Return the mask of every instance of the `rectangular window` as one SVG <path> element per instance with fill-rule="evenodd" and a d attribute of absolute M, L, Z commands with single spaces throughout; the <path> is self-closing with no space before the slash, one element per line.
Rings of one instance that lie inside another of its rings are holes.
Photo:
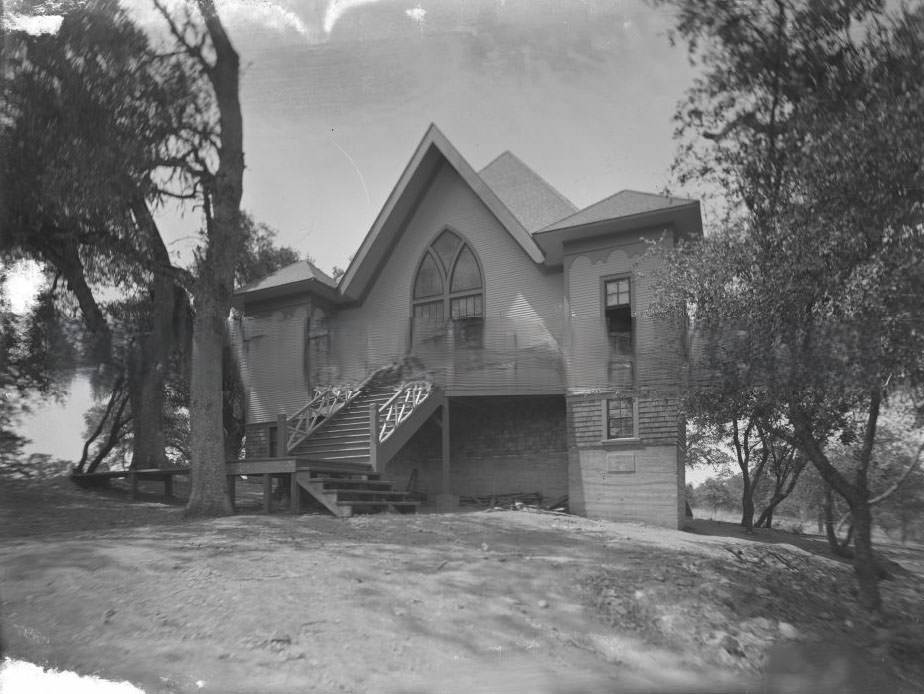
<path fill-rule="evenodd" d="M 612 349 L 617 355 L 631 356 L 633 348 L 632 341 L 631 290 L 630 282 L 628 278 L 605 280 L 605 314 L 607 334 Z"/>
<path fill-rule="evenodd" d="M 483 318 L 482 294 L 468 296 L 455 298 L 450 299 L 450 311 L 452 320 L 457 320 L 479 318 Z"/>
<path fill-rule="evenodd" d="M 634 398 L 629 397 L 608 398 L 605 403 L 606 411 L 606 439 L 613 439 L 634 438 L 635 432 Z"/>
<path fill-rule="evenodd" d="M 607 367 L 607 378 L 610 385 L 621 388 L 632 388 L 634 381 L 634 351 L 633 328 L 631 309 L 631 283 L 630 278 L 604 279 L 604 311 L 609 351 Z"/>

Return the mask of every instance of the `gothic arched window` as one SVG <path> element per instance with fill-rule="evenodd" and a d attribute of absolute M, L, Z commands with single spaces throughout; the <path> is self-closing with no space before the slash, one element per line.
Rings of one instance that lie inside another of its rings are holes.
<path fill-rule="evenodd" d="M 426 250 L 418 268 L 414 284 L 412 301 L 414 324 L 428 323 L 433 326 L 444 323 L 448 320 L 464 323 L 480 323 L 484 315 L 483 280 L 480 266 L 472 249 L 456 234 L 449 230 L 444 230 Z"/>

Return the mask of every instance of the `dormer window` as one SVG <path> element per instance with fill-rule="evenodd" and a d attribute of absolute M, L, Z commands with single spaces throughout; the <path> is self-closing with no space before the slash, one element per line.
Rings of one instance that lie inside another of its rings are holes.
<path fill-rule="evenodd" d="M 444 334 L 447 320 L 453 322 L 456 333 L 466 345 L 474 346 L 474 342 L 480 343 L 481 330 L 484 314 L 483 279 L 479 263 L 472 249 L 454 232 L 445 229 L 424 253 L 415 278 L 412 301 L 415 341 Z"/>

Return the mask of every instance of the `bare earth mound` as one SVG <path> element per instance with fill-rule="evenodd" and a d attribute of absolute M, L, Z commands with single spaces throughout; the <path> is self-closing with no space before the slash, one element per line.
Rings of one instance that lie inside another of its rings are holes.
<path fill-rule="evenodd" d="M 319 515 L 243 515 L 208 521 L 184 522 L 181 507 L 129 501 L 124 493 L 84 491 L 61 479 L 41 482 L 4 481 L 0 487 L 0 568 L 4 656 L 134 683 L 148 692 L 590 692 L 639 691 L 924 692 L 924 549 L 889 547 L 890 556 L 902 566 L 882 585 L 889 617 L 873 624 L 857 605 L 850 567 L 827 557 L 820 541 L 764 530 L 752 538 L 737 537 L 734 527 L 697 520 L 689 533 L 524 511 L 362 516 L 342 521 Z"/>

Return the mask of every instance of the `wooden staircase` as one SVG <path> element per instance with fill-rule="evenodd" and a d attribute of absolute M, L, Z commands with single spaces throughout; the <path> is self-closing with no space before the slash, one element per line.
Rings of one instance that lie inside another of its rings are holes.
<path fill-rule="evenodd" d="M 395 402 L 409 400 L 402 391 L 401 369 L 383 369 L 368 379 L 348 401 L 289 449 L 288 454 L 299 460 L 296 476 L 297 483 L 325 508 L 338 517 L 389 510 L 413 514 L 419 504 L 409 492 L 396 490 L 394 482 L 383 479 L 381 472 L 385 464 L 442 403 L 442 395 L 436 390 L 414 403 L 397 420 L 394 415 Z"/>
<path fill-rule="evenodd" d="M 405 513 L 415 513 L 419 504 L 416 500 L 411 499 L 408 492 L 395 490 L 393 481 L 383 479 L 380 473 L 374 472 L 369 465 L 343 464 L 319 464 L 311 462 L 304 466 L 300 465 L 296 477 L 299 486 L 306 491 L 325 508 L 337 517 L 347 517 L 360 513 L 372 513 L 386 511 Z"/>
<path fill-rule="evenodd" d="M 394 371 L 381 371 L 370 379 L 356 396 L 351 401 L 322 424 L 306 439 L 288 451 L 288 455 L 294 455 L 300 458 L 307 458 L 313 461 L 370 465 L 370 409 L 371 405 L 382 406 L 391 398 L 400 382 L 399 374 Z"/>

